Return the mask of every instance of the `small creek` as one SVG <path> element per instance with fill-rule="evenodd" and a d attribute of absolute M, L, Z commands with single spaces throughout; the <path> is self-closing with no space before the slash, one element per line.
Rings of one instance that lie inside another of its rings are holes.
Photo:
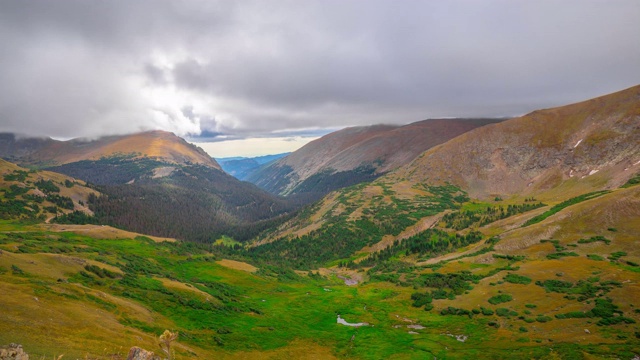
<path fill-rule="evenodd" d="M 365 322 L 361 323 L 349 323 L 338 315 L 337 318 L 337 323 L 347 326 L 358 327 L 365 326 L 369 326 L 369 324 Z"/>

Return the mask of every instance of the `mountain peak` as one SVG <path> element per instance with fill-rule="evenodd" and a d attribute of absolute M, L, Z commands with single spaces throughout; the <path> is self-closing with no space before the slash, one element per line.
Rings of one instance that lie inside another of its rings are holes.
<path fill-rule="evenodd" d="M 101 158 L 122 155 L 132 155 L 136 157 L 147 157 L 177 164 L 201 164 L 212 168 L 221 169 L 218 163 L 202 149 L 188 142 L 171 132 L 160 130 L 153 130 L 132 134 L 102 137 L 96 140 L 86 140 L 74 139 L 67 141 L 48 140 L 34 142 L 33 139 L 12 137 L 8 136 L 0 138 L 0 151 L 0 156 L 10 158 L 19 158 L 20 162 L 35 164 L 60 165 L 85 160 L 97 160 Z"/>

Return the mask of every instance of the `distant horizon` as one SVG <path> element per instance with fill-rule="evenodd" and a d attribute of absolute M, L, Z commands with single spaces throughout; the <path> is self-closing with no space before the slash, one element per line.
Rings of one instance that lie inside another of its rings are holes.
<path fill-rule="evenodd" d="M 250 158 L 268 155 L 273 155 L 293 152 L 297 150 L 312 141 L 321 137 L 311 137 L 307 138 L 299 137 L 297 138 L 254 138 L 231 140 L 215 142 L 197 142 L 191 141 L 189 142 L 201 148 L 205 151 L 213 158 L 218 158 L 241 157 Z"/>

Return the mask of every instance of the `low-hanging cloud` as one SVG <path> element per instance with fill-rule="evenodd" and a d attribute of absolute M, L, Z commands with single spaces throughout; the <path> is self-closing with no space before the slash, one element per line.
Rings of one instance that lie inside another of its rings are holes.
<path fill-rule="evenodd" d="M 559 105 L 611 92 L 640 83 L 639 2 L 633 0 L 609 2 L 597 1 L 402 1 L 181 1 L 155 0 L 115 2 L 7 0 L 0 3 L 0 85 L 0 130 L 58 137 L 91 137 L 160 128 L 193 137 L 212 138 L 222 134 L 236 138 L 271 134 L 377 123 L 405 123 L 431 117 L 516 115 L 542 107 Z"/>

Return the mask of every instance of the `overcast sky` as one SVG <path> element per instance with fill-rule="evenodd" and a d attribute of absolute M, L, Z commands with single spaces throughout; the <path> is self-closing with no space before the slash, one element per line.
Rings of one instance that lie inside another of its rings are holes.
<path fill-rule="evenodd" d="M 161 128 L 200 142 L 255 138 L 309 139 L 343 126 L 379 123 L 405 123 L 436 117 L 519 115 L 536 109 L 566 104 L 640 84 L 640 0 L 517 1 L 513 0 L 426 1 L 302 0 L 280 1 L 174 1 L 0 0 L 0 130 L 60 138 L 91 137 Z"/>

